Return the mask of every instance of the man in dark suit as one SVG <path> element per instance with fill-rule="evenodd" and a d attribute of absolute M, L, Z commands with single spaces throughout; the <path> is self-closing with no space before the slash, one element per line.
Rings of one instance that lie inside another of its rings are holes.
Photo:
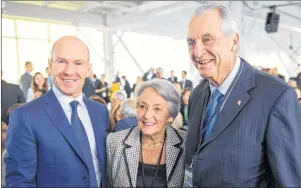
<path fill-rule="evenodd" d="M 93 86 L 93 82 L 91 78 L 89 77 L 88 76 L 85 80 L 83 87 L 83 92 L 87 98 L 89 98 L 94 95 L 96 94 L 94 84 Z"/>
<path fill-rule="evenodd" d="M 1 121 L 6 122 L 4 123 L 8 124 L 7 113 L 8 109 L 13 105 L 17 103 L 25 103 L 25 99 L 21 90 L 19 86 L 14 84 L 8 83 L 1 79 L 1 101 L 1 107 L 2 105 L 1 114 Z"/>
<path fill-rule="evenodd" d="M 49 91 L 52 87 L 53 83 L 53 79 L 51 69 L 48 67 L 46 67 L 46 72 L 48 76 L 46 79 L 48 85 L 48 89 Z M 48 65 L 50 62 L 49 61 L 51 61 L 52 60 L 48 60 L 48 61 Z"/>
<path fill-rule="evenodd" d="M 192 185 L 198 187 L 301 187 L 301 181 L 301 123 L 301 109 L 297 99 L 295 91 L 280 79 L 257 70 L 242 58 L 238 57 L 238 50 L 239 36 L 234 22 L 231 18 L 229 8 L 219 5 L 205 4 L 196 10 L 189 23 L 187 40 L 190 54 L 192 61 L 204 80 L 194 89 L 189 101 L 189 116 L 185 160 L 187 177 L 191 177 L 190 170 L 192 174 Z M 224 24 L 230 24 L 226 28 Z"/>
<path fill-rule="evenodd" d="M 131 94 L 132 90 L 128 81 L 125 76 L 122 76 L 121 83 L 121 84 L 125 91 L 127 95 L 127 98 L 130 98 L 131 96 Z"/>
<path fill-rule="evenodd" d="M 7 152 L 5 156 L 6 172 L 6 187 L 93 187 L 106 186 L 106 154 L 105 145 L 106 131 L 108 127 L 108 111 L 105 106 L 89 99 L 83 95 L 82 90 L 86 76 L 87 78 L 91 67 L 88 48 L 84 42 L 73 36 L 66 36 L 57 40 L 53 46 L 51 66 L 54 84 L 53 88 L 41 97 L 14 110 L 10 115 L 10 124 L 7 132 L 6 143 Z"/>
<path fill-rule="evenodd" d="M 180 81 L 180 84 L 183 91 L 185 88 L 188 88 L 192 90 L 193 89 L 193 85 L 191 80 L 187 79 L 187 73 L 186 71 L 182 71 L 181 75 L 182 77 L 182 81 Z"/>
<path fill-rule="evenodd" d="M 168 80 L 173 83 L 177 83 L 178 82 L 177 78 L 178 79 L 175 75 L 174 77 L 174 72 L 173 69 L 170 73 L 170 78 L 169 76 Z"/>
<path fill-rule="evenodd" d="M 33 67 L 32 62 L 28 61 L 25 63 L 25 67 L 26 71 L 21 77 L 20 82 L 20 86 L 22 90 L 25 97 L 26 98 L 28 91 L 28 90 L 31 86 L 32 78 L 31 71 L 32 73 Z"/>

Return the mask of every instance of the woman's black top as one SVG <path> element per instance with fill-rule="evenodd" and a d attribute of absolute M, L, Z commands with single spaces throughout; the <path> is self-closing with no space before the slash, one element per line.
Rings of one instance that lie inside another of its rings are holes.
<path fill-rule="evenodd" d="M 157 165 L 149 164 L 142 164 L 140 161 L 139 164 L 137 179 L 137 183 L 136 186 L 141 188 L 144 187 L 143 181 L 143 177 L 144 179 L 145 185 L 146 187 L 150 187 L 152 183 L 153 179 L 153 178 L 155 175 L 155 173 Z M 157 176 L 154 182 L 153 187 L 167 187 L 166 168 L 166 164 L 162 164 L 164 165 L 159 165 Z M 142 165 L 144 165 L 144 177 L 142 175 Z"/>

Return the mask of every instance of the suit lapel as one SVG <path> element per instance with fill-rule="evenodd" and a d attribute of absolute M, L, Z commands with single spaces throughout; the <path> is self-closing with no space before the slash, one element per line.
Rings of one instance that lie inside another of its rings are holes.
<path fill-rule="evenodd" d="M 44 102 L 46 103 L 46 111 L 48 115 L 53 122 L 53 123 L 61 133 L 67 141 L 75 151 L 76 153 L 83 162 L 85 164 L 86 164 L 81 150 L 78 142 L 71 126 L 59 102 L 54 94 L 52 90 L 50 90 L 45 94 L 45 98 Z"/>
<path fill-rule="evenodd" d="M 183 154 L 183 148 L 181 147 L 183 140 L 177 131 L 173 128 L 169 126 L 168 126 L 166 132 L 167 130 L 166 147 L 166 171 L 167 183 L 169 184 L 170 181 L 175 170 L 177 164 L 180 159 L 182 154 Z"/>
<path fill-rule="evenodd" d="M 126 137 L 123 142 L 124 146 L 125 146 L 124 149 L 125 161 L 127 173 L 130 183 L 130 187 L 134 187 L 136 186 L 138 167 L 139 163 L 140 151 L 140 132 L 138 127 L 135 127 L 131 129 Z"/>
<path fill-rule="evenodd" d="M 248 102 L 251 100 L 251 96 L 249 95 L 248 91 L 255 87 L 255 76 L 254 69 L 247 63 L 242 59 L 242 62 L 244 67 L 241 75 L 233 90 L 226 102 L 217 120 L 216 124 L 215 124 L 211 133 L 207 139 L 202 143 L 201 148 L 203 147 L 218 137 L 231 123 Z"/>
<path fill-rule="evenodd" d="M 205 80 L 204 81 L 200 83 L 200 85 L 195 88 L 193 92 L 192 100 L 189 105 L 189 117 L 188 124 L 189 126 L 187 135 L 186 140 L 186 145 L 185 147 L 187 152 L 185 152 L 185 163 L 190 165 L 192 161 L 192 157 L 199 147 L 199 145 L 191 143 L 200 143 L 201 137 L 201 133 L 200 135 L 203 126 L 203 122 L 205 118 L 206 114 L 206 108 L 210 95 L 209 82 Z"/>

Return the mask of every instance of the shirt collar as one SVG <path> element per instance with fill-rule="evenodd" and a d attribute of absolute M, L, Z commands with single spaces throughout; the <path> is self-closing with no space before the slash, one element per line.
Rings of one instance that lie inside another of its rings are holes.
<path fill-rule="evenodd" d="M 71 98 L 71 97 L 64 94 L 58 89 L 57 89 L 55 85 L 53 84 L 52 90 L 62 106 L 63 106 L 63 108 L 67 106 L 69 106 L 71 109 L 70 102 L 71 102 L 75 100 L 79 102 L 80 106 L 83 106 L 81 107 L 86 108 L 86 106 L 83 100 L 83 96 L 82 92 L 81 95 L 75 99 Z"/>
<path fill-rule="evenodd" d="M 234 66 L 232 70 L 228 76 L 224 81 L 218 88 L 219 91 L 225 96 L 225 95 L 227 92 L 230 86 L 237 74 L 240 66 L 240 57 L 238 57 Z M 217 88 L 214 86 L 209 82 L 211 94 L 213 93 L 213 91 Z"/>
<path fill-rule="evenodd" d="M 31 72 L 27 71 L 26 72 L 27 74 L 32 75 Z"/>

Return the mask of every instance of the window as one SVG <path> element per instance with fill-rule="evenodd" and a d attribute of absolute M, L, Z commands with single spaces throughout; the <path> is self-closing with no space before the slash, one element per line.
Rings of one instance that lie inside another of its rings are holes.
<path fill-rule="evenodd" d="M 13 37 L 15 36 L 14 24 L 14 20 L 12 19 L 2 18 L 2 36 Z"/>
<path fill-rule="evenodd" d="M 76 29 L 75 27 L 71 25 L 55 24 L 50 24 L 50 40 L 55 41 L 61 37 L 64 36 L 68 35 L 68 36 L 72 35 L 70 36 L 76 36 Z"/>
<path fill-rule="evenodd" d="M 17 62 L 16 43 L 15 39 L 11 38 L 2 38 L 2 47 L 3 45 L 2 52 L 2 63 L 3 79 L 8 82 L 11 83 L 19 84 L 18 64 Z"/>
<path fill-rule="evenodd" d="M 48 41 L 40 40 L 18 39 L 19 50 L 20 64 L 21 72 L 22 74 L 25 70 L 24 63 L 27 61 L 31 61 L 33 64 L 33 73 L 37 72 L 41 72 L 45 77 L 46 75 L 45 70 L 48 65 L 48 59 L 50 56 L 50 54 L 48 46 Z"/>
<path fill-rule="evenodd" d="M 47 25 L 46 23 L 34 22 L 29 21 L 17 20 L 17 33 L 18 37 L 23 38 L 40 39 L 46 39 L 48 38 Z"/>
<path fill-rule="evenodd" d="M 96 28 L 80 27 L 79 27 L 77 31 L 77 37 L 78 37 L 86 43 L 89 49 L 90 53 L 90 61 L 92 65 L 92 69 L 93 73 L 97 75 L 98 78 L 101 74 L 105 73 L 104 66 L 103 57 L 104 59 L 103 40 L 103 33 L 98 31 L 97 30 Z"/>

